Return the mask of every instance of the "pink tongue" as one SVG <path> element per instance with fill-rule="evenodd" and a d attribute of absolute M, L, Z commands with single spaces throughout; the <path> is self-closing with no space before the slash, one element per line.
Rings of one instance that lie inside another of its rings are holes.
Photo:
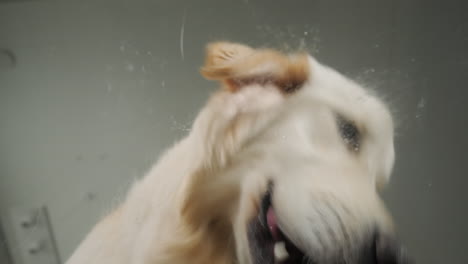
<path fill-rule="evenodd" d="M 280 231 L 278 227 L 277 222 L 276 215 L 272 207 L 270 207 L 267 212 L 267 216 L 266 214 L 267 220 L 267 224 L 269 228 L 271 233 L 274 240 L 280 240 Z"/>

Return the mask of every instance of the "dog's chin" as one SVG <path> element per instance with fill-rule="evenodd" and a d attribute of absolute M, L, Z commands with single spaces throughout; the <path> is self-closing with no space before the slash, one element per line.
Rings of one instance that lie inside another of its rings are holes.
<path fill-rule="evenodd" d="M 348 250 L 352 250 L 354 254 L 343 256 L 343 245 L 335 244 L 338 250 L 328 256 L 324 255 L 318 251 L 314 253 L 302 249 L 306 247 L 293 243 L 293 237 L 288 237 L 288 233 L 280 229 L 277 223 L 276 214 L 271 203 L 271 191 L 268 191 L 263 197 L 258 215 L 249 221 L 247 225 L 247 236 L 251 259 L 251 263 L 256 264 L 303 264 L 348 263 L 371 264 L 405 264 L 414 263 L 408 257 L 405 250 L 399 243 L 392 234 L 388 234 L 384 232 L 371 232 L 363 241 L 353 243 Z"/>
<path fill-rule="evenodd" d="M 279 227 L 276 220 L 276 215 L 271 203 L 271 196 L 270 192 L 267 192 L 262 199 L 261 206 L 257 216 L 248 223 L 248 239 L 252 263 L 259 264 L 286 264 L 309 263 L 314 263 L 311 258 L 288 238 L 287 234 L 282 231 Z"/>

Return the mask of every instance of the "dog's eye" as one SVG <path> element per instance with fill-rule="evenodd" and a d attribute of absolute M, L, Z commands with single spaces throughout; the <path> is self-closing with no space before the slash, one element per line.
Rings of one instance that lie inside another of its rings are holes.
<path fill-rule="evenodd" d="M 351 121 L 347 120 L 339 115 L 338 120 L 338 128 L 341 135 L 344 141 L 350 149 L 357 152 L 359 150 L 360 146 L 360 134 L 358 129 L 355 124 Z"/>

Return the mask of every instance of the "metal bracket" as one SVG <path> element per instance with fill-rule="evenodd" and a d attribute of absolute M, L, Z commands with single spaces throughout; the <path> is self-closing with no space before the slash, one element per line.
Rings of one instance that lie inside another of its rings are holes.
<path fill-rule="evenodd" d="M 8 238 L 9 245 L 14 263 L 29 264 L 59 264 L 60 262 L 58 253 L 53 236 L 46 207 L 41 207 L 39 208 L 12 208 L 10 209 L 6 218 L 6 228 L 5 232 Z"/>

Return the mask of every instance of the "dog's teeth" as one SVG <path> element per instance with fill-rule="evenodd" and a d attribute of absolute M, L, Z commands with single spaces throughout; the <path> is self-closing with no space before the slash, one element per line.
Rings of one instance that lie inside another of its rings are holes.
<path fill-rule="evenodd" d="M 275 259 L 277 263 L 281 262 L 285 260 L 289 257 L 289 255 L 287 251 L 285 246 L 285 242 L 279 241 L 281 242 L 276 242 L 274 246 L 274 251 Z"/>

